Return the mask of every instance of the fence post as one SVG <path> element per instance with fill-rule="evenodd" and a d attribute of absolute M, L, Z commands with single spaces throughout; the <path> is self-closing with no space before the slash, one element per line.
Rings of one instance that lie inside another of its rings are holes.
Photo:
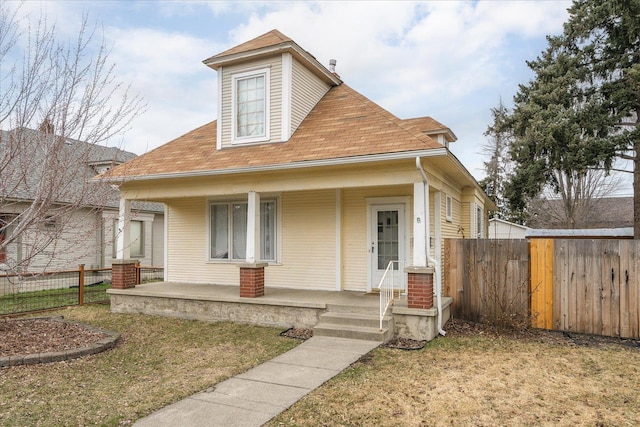
<path fill-rule="evenodd" d="M 141 273 L 140 262 L 136 262 L 135 266 L 136 270 L 136 285 L 139 285 L 141 281 Z"/>
<path fill-rule="evenodd" d="M 78 298 L 79 304 L 81 307 L 84 303 L 84 293 L 85 271 L 85 266 L 84 264 L 80 264 L 78 268 L 79 270 L 79 291 Z"/>

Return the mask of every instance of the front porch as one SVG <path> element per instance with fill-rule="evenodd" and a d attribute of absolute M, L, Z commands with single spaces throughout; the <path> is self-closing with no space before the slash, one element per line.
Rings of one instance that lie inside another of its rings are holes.
<path fill-rule="evenodd" d="M 168 282 L 156 282 L 125 289 L 110 289 L 111 311 L 115 313 L 139 313 L 211 321 L 227 321 L 285 328 L 293 327 L 314 328 L 320 324 L 327 313 L 343 313 L 345 318 L 356 316 L 378 318 L 379 312 L 379 298 L 377 293 L 369 293 L 345 291 L 329 291 L 271 288 L 265 288 L 264 295 L 258 298 L 248 298 L 240 297 L 238 287 L 207 284 L 192 284 Z M 408 309 L 406 297 L 396 300 L 384 321 L 390 331 L 380 341 L 396 337 L 420 340 L 431 340 L 437 336 L 437 308 L 425 309 Z M 442 325 L 448 320 L 451 298 L 446 297 L 442 299 Z"/>

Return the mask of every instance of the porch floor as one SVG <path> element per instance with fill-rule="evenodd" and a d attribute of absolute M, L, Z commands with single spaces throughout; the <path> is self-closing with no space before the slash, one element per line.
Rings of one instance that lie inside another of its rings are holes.
<path fill-rule="evenodd" d="M 213 301 L 237 303 L 325 309 L 329 305 L 379 308 L 379 297 L 377 293 L 369 293 L 349 291 L 328 291 L 273 288 L 265 288 L 265 295 L 257 298 L 240 298 L 238 286 L 229 286 L 209 284 L 196 284 L 169 282 L 155 282 L 138 285 L 134 288 L 122 290 L 118 289 L 110 289 L 108 294 L 117 295 L 125 295 L 145 297 L 176 298 L 187 300 Z M 406 304 L 406 299 L 395 302 L 400 305 Z"/>
<path fill-rule="evenodd" d="M 239 287 L 208 284 L 194 284 L 170 282 L 153 282 L 126 289 L 108 289 L 111 299 L 111 311 L 115 313 L 138 313 L 207 321 L 229 321 L 277 327 L 291 327 L 316 328 L 326 312 L 345 313 L 347 316 L 336 316 L 349 325 L 349 330 L 359 330 L 348 319 L 362 315 L 378 316 L 380 300 L 378 293 L 371 293 L 348 291 L 329 291 L 271 288 L 265 288 L 265 295 L 257 298 L 243 298 L 239 296 Z M 434 308 L 426 309 L 407 308 L 407 300 L 405 296 L 400 296 L 388 312 L 389 321 L 388 330 L 393 331 L 393 336 L 422 340 L 430 340 L 439 334 L 436 325 L 438 311 Z M 443 298 L 442 324 L 448 320 L 451 298 Z M 381 330 L 374 321 L 376 333 Z"/>

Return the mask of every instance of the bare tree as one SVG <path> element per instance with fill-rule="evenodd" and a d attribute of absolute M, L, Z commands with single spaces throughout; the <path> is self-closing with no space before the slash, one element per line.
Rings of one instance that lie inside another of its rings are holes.
<path fill-rule="evenodd" d="M 83 216 L 94 215 L 119 193 L 106 183 L 91 180 L 105 163 L 125 161 L 122 151 L 105 145 L 128 130 L 133 119 L 143 111 L 144 106 L 139 96 L 131 94 L 130 87 L 117 81 L 114 66 L 109 59 L 109 51 L 103 38 L 97 36 L 98 26 L 91 27 L 85 15 L 80 23 L 77 38 L 61 41 L 55 24 L 48 22 L 46 16 L 20 18 L 19 12 L 6 2 L 0 2 L 0 129 L 0 262 L 6 271 L 26 271 L 36 258 L 50 260 L 38 265 L 45 269 L 55 257 L 56 253 L 69 245 L 83 245 L 82 233 L 96 233 L 95 229 L 79 230 Z M 19 243 L 21 248 L 20 256 L 16 256 L 9 249 Z"/>
<path fill-rule="evenodd" d="M 551 226 L 555 228 L 566 228 L 570 229 L 587 227 L 591 224 L 601 221 L 601 213 L 597 206 L 598 201 L 615 193 L 619 185 L 620 176 L 608 175 L 602 170 L 588 170 L 582 174 L 568 175 L 558 170 L 554 171 L 558 187 L 556 191 L 545 187 L 540 198 L 534 199 L 531 203 L 531 226 Z"/>

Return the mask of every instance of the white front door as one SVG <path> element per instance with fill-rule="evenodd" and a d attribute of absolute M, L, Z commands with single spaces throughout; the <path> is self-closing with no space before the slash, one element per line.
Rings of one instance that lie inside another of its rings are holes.
<path fill-rule="evenodd" d="M 370 240 L 369 244 L 371 280 L 369 286 L 371 290 L 377 288 L 390 261 L 401 261 L 394 264 L 394 288 L 405 289 L 404 276 L 405 246 L 405 204 L 399 204 L 371 205 L 369 232 Z"/>

